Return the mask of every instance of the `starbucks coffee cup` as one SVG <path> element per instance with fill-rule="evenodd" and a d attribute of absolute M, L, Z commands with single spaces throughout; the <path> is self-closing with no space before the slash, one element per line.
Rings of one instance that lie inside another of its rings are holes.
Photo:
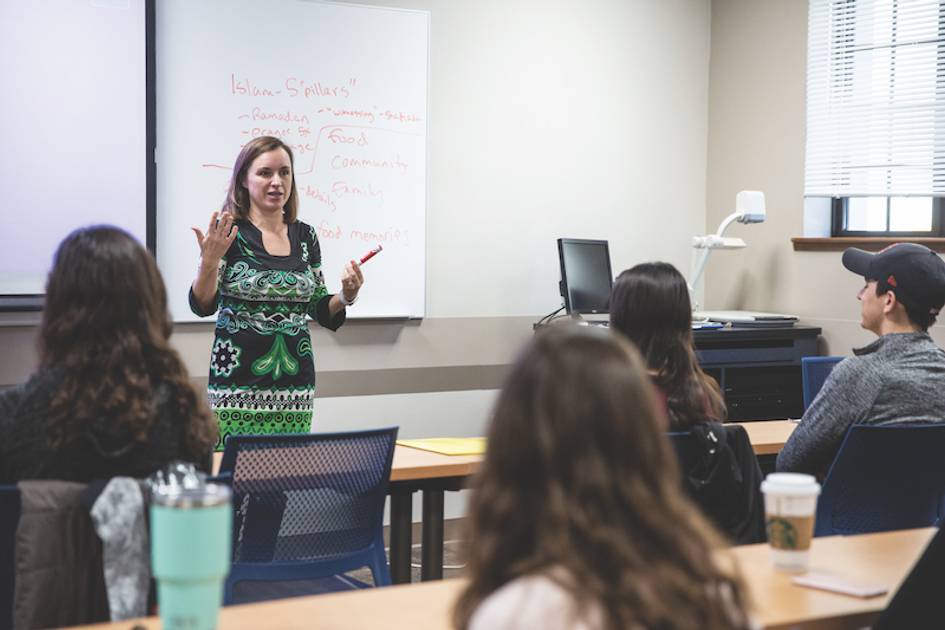
<path fill-rule="evenodd" d="M 810 548 L 814 530 L 814 521 L 820 486 L 812 475 L 792 473 L 773 473 L 768 475 L 761 485 L 765 500 L 766 528 L 773 563 L 779 569 L 795 572 L 803 572 L 808 568 Z"/>

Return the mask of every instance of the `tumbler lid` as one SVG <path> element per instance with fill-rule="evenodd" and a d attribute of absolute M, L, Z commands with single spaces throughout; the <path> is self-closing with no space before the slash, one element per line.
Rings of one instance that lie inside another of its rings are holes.
<path fill-rule="evenodd" d="M 226 485 L 211 483 L 206 482 L 206 475 L 197 471 L 191 463 L 175 462 L 170 464 L 163 470 L 159 470 L 153 474 L 149 480 L 151 487 L 153 504 L 185 509 L 189 508 L 210 507 L 229 503 L 231 492 Z"/>

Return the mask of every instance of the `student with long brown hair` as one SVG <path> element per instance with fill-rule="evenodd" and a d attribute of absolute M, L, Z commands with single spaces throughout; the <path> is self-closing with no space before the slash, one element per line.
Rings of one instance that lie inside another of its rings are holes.
<path fill-rule="evenodd" d="M 610 327 L 633 341 L 643 356 L 654 383 L 665 397 L 667 410 L 673 430 L 687 430 L 694 425 L 708 421 L 723 422 L 726 416 L 726 409 L 718 384 L 700 368 L 696 357 L 691 325 L 691 304 L 687 285 L 683 276 L 673 265 L 663 262 L 650 262 L 637 265 L 624 271 L 617 277 L 611 294 Z"/>
<path fill-rule="evenodd" d="M 475 484 L 468 515 L 468 582 L 453 611 L 458 628 L 499 630 L 524 628 L 605 630 L 700 628 L 710 630 L 748 627 L 742 584 L 733 564 L 715 551 L 723 544 L 709 524 L 682 494 L 675 456 L 664 434 L 668 423 L 638 354 L 626 341 L 602 331 L 554 327 L 535 336 L 515 362 L 499 396 L 488 434 L 488 449 Z"/>
<path fill-rule="evenodd" d="M 191 386 L 185 366 L 168 341 L 172 331 L 164 285 L 152 256 L 130 235 L 110 225 L 76 229 L 60 244 L 47 280 L 45 305 L 40 330 L 40 367 L 24 385 L 0 394 L 0 484 L 29 479 L 54 479 L 84 482 L 121 475 L 143 478 L 172 460 L 184 460 L 208 467 L 217 429 L 207 405 Z"/>
<path fill-rule="evenodd" d="M 718 384 L 699 367 L 691 327 L 691 306 L 687 284 L 681 273 L 672 265 L 664 262 L 650 262 L 637 265 L 621 273 L 616 280 L 611 296 L 610 311 L 611 329 L 631 340 L 641 352 L 652 380 L 657 387 L 669 417 L 671 431 L 689 433 L 688 438 L 674 437 L 682 443 L 684 487 L 710 520 L 734 542 L 744 544 L 765 541 L 763 500 L 760 490 L 762 473 L 746 431 L 736 424 L 723 425 L 727 412 Z"/>

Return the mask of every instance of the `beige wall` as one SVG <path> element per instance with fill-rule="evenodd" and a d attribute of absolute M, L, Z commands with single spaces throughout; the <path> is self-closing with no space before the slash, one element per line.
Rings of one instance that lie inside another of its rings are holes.
<path fill-rule="evenodd" d="M 804 322 L 824 328 L 825 352 L 849 355 L 851 346 L 867 344 L 874 337 L 859 327 L 859 304 L 855 298 L 863 280 L 841 267 L 840 252 L 794 252 L 789 238 L 803 234 L 807 4 L 806 0 L 712 0 L 708 160 L 706 200 L 708 229 L 713 231 L 734 206 L 735 193 L 745 188 L 765 191 L 768 216 L 764 224 L 732 226 L 726 235 L 743 237 L 749 245 L 745 250 L 715 252 L 706 269 L 706 308 L 761 310 L 797 314 Z M 939 344 L 945 343 L 945 329 L 939 324 L 931 331 Z"/>

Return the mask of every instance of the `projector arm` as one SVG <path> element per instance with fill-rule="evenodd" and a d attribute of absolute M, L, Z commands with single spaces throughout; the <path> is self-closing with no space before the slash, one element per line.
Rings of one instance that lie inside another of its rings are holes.
<path fill-rule="evenodd" d="M 689 288 L 695 309 L 695 293 L 704 272 L 711 249 L 737 249 L 746 247 L 745 241 L 740 238 L 724 238 L 724 234 L 733 222 L 746 223 L 759 223 L 764 221 L 766 217 L 764 194 L 758 191 L 740 191 L 736 197 L 736 210 L 721 222 L 715 234 L 694 237 L 692 244 L 695 249 L 700 250 L 699 257 Z"/>
<path fill-rule="evenodd" d="M 721 222 L 716 233 L 711 235 L 693 237 L 693 247 L 700 250 L 700 258 L 689 288 L 690 292 L 694 294 L 704 272 L 711 250 L 716 249 L 732 249 L 743 248 L 747 245 L 741 238 L 724 238 L 724 233 L 733 222 L 742 220 L 743 214 L 735 211 Z"/>

